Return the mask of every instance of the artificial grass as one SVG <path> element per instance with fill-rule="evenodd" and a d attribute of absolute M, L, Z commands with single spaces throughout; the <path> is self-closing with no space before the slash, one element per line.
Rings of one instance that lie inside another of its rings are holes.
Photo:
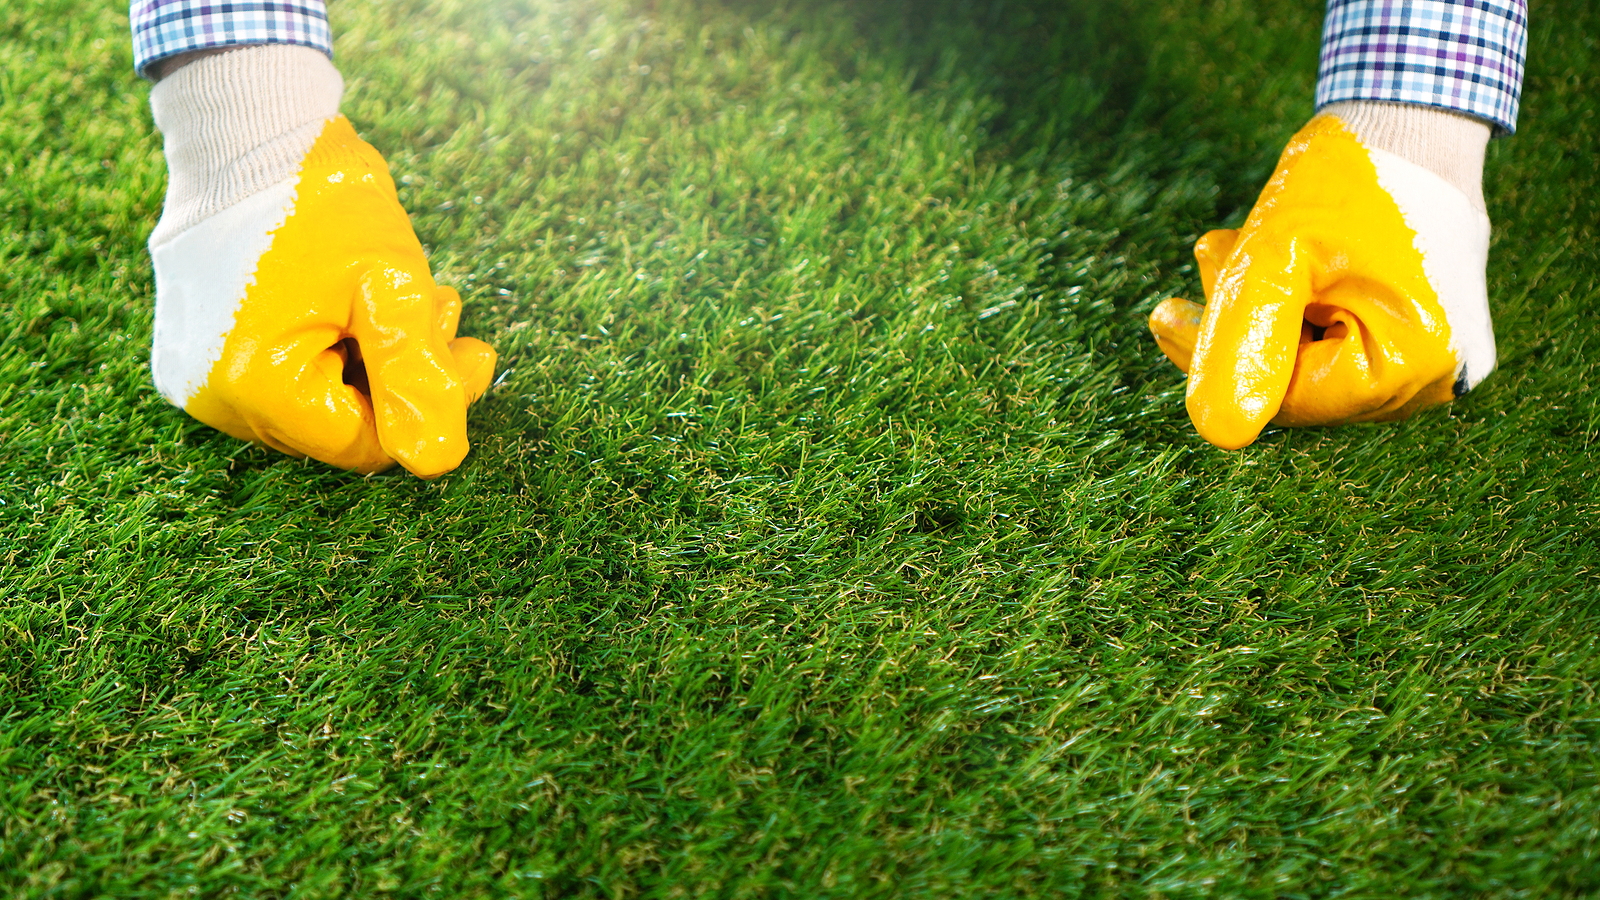
<path fill-rule="evenodd" d="M 0 890 L 10 896 L 901 896 L 1580 897 L 1600 891 L 1596 437 L 1596 62 L 1600 12 L 1578 0 L 1535 4 L 1522 132 L 1491 147 L 1487 191 L 1496 230 L 1489 275 L 1502 368 L 1466 400 L 1395 426 L 1269 432 L 1248 450 L 1225 454 L 1196 439 L 1182 411 L 1182 383 L 1145 334 L 1144 315 L 1161 296 L 1199 292 L 1188 248 L 1204 228 L 1240 221 L 1288 135 L 1309 115 L 1320 11 L 1292 3 L 755 3 L 343 0 L 332 8 L 350 119 L 386 154 L 440 277 L 468 298 L 462 329 L 501 349 L 502 380 L 472 414 L 473 453 L 456 473 L 429 484 L 399 474 L 362 479 L 233 441 L 167 407 L 148 382 L 151 275 L 142 243 L 159 214 L 164 170 L 118 4 L 21 0 L 0 12 L 0 820 Z"/>

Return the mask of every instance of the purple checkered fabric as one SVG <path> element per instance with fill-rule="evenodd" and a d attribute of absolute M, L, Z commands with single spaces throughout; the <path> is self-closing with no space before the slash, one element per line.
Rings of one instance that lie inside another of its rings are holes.
<path fill-rule="evenodd" d="M 1515 130 L 1526 52 L 1528 11 L 1527 0 L 1328 0 L 1316 97 L 1317 106 L 1348 100 L 1390 101 L 1439 107 L 1485 119 L 1507 133 Z"/>
<path fill-rule="evenodd" d="M 332 47 L 324 0 L 133 0 L 130 11 L 136 70 L 143 75 L 151 63 L 178 53 L 221 46 L 258 43 L 283 43 L 310 46 L 332 55 Z"/>

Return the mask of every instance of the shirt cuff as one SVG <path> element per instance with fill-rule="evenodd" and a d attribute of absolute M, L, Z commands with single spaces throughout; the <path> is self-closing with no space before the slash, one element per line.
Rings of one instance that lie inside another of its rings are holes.
<path fill-rule="evenodd" d="M 1477 117 L 1508 133 L 1515 130 L 1525 65 L 1528 17 L 1527 0 L 1329 0 L 1324 29 L 1316 97 L 1316 107 L 1347 100 L 1382 101 L 1430 106 Z"/>
<path fill-rule="evenodd" d="M 324 0 L 156 0 L 133 0 L 130 11 L 136 71 L 145 77 L 151 64 L 172 55 L 202 49 L 253 44 L 295 44 L 315 48 L 331 58 L 332 46 Z"/>

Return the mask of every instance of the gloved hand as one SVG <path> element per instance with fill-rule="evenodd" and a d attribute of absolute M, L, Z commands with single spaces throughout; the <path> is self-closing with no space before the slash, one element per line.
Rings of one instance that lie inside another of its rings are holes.
<path fill-rule="evenodd" d="M 1243 229 L 1211 231 L 1196 242 L 1195 251 L 1207 304 L 1203 307 L 1175 297 L 1162 302 L 1150 316 L 1150 326 L 1164 354 L 1188 374 L 1187 408 L 1199 435 L 1222 448 L 1235 449 L 1251 444 L 1268 421 L 1287 427 L 1398 419 L 1466 393 L 1494 369 L 1495 347 L 1484 282 L 1491 225 L 1481 202 L 1481 169 L 1489 126 L 1453 113 L 1395 104 L 1342 103 L 1314 119 L 1290 141 Z"/>
<path fill-rule="evenodd" d="M 230 51 L 185 65 L 153 87 L 152 108 L 164 137 L 170 179 L 163 217 L 150 240 L 157 292 L 151 371 L 164 397 L 197 419 L 236 437 L 367 474 L 399 464 L 424 479 L 456 468 L 467 452 L 466 409 L 489 387 L 496 356 L 487 343 L 455 336 L 462 303 L 454 290 L 436 284 L 381 156 L 338 113 L 343 81 L 323 54 L 307 47 L 269 44 Z"/>

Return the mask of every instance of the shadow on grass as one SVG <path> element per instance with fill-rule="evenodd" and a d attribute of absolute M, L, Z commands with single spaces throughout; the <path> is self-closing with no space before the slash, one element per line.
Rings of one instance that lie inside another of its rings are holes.
<path fill-rule="evenodd" d="M 1170 152 L 1141 162 L 1155 178 L 1199 170 L 1218 179 L 1220 209 L 1232 214 L 1252 203 L 1286 138 L 1310 116 L 1321 11 L 1281 0 L 1214 3 L 1200 20 L 1153 0 L 988 0 L 897 0 L 868 4 L 824 0 L 796 3 L 776 13 L 745 0 L 726 0 L 720 5 L 753 18 L 775 15 L 799 21 L 829 18 L 847 19 L 862 37 L 864 52 L 899 60 L 914 76 L 913 89 L 935 92 L 956 78 L 969 81 L 1001 107 L 991 123 L 993 163 L 1046 165 L 1062 157 L 1098 160 L 1104 168 L 1126 163 L 1135 145 L 1166 144 Z"/>
<path fill-rule="evenodd" d="M 1115 371 L 1101 388 L 1161 389 L 1174 383 L 1172 374 L 1149 343 L 1144 317 L 1160 294 L 1199 293 L 1188 248 L 1209 228 L 1240 225 L 1271 171 L 1283 142 L 1310 116 L 1321 11 L 1286 2 L 1216 2 L 1200 17 L 1151 0 L 1061 2 L 1057 0 L 897 0 L 872 4 L 811 0 L 769 12 L 743 0 L 724 0 L 723 7 L 738 15 L 798 23 L 845 20 L 859 37 L 852 49 L 904 70 L 914 92 L 934 99 L 966 90 L 994 104 L 976 160 L 990 170 L 1014 172 L 1037 183 L 1023 217 L 1039 224 L 1051 263 L 1040 270 L 1028 290 L 1047 297 L 1067 297 L 1082 289 L 1096 293 L 1094 309 L 1077 304 L 1059 314 L 1106 336 L 1096 354 Z M 1083 218 L 1076 209 L 1103 209 L 1104 219 Z M 1101 272 L 1086 284 L 1084 266 Z"/>

